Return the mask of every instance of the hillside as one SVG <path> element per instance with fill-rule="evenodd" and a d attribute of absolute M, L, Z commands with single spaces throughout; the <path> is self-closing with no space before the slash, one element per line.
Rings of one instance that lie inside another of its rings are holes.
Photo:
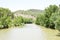
<path fill-rule="evenodd" d="M 23 10 L 18 10 L 13 13 L 17 14 L 21 14 L 28 15 L 35 16 L 35 18 L 38 14 L 43 13 L 43 10 L 34 9 L 30 9 L 25 11 Z"/>

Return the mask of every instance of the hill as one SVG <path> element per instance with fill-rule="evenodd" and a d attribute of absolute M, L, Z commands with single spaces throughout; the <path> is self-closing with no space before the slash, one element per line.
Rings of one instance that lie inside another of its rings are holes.
<path fill-rule="evenodd" d="M 17 14 L 21 14 L 28 15 L 35 16 L 35 17 L 41 13 L 43 13 L 43 10 L 34 9 L 30 9 L 25 11 L 23 10 L 18 10 L 13 13 Z"/>

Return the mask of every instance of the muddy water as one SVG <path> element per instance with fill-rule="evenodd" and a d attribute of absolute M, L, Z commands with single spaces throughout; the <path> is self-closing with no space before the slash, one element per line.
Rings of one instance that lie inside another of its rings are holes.
<path fill-rule="evenodd" d="M 22 28 L 13 28 L 6 30 L 8 29 L 0 30 L 0 40 L 46 40 L 44 32 L 41 30 L 42 29 L 37 26 L 38 25 L 32 24 L 27 24 Z"/>

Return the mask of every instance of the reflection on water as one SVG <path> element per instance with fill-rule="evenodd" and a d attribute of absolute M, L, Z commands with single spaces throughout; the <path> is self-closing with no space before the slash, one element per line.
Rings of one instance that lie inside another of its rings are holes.
<path fill-rule="evenodd" d="M 25 24 L 27 25 L 23 28 L 12 28 L 5 31 L 6 30 L 1 30 L 0 33 L 0 40 L 45 40 L 45 36 L 42 31 L 39 27 L 36 26 L 38 25 L 32 24 Z"/>

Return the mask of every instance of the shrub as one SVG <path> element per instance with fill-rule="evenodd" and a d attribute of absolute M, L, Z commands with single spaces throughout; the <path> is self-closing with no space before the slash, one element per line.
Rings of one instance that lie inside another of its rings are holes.
<path fill-rule="evenodd" d="M 46 20 L 46 24 L 45 22 L 47 28 L 54 28 L 55 26 L 53 25 L 55 25 L 53 21 L 54 19 L 52 21 L 49 19 L 53 18 L 51 17 L 53 13 L 54 16 L 57 11 L 58 13 L 58 6 L 54 5 L 50 5 L 49 7 L 45 9 L 45 14 L 44 14 L 46 18 L 47 22 Z"/>
<path fill-rule="evenodd" d="M 24 21 L 22 21 L 26 24 L 27 23 L 33 23 L 33 19 L 31 18 L 23 18 Z"/>
<path fill-rule="evenodd" d="M 9 28 L 11 20 L 11 18 L 12 16 L 11 17 L 12 13 L 9 9 L 5 8 L 1 8 L 0 6 L 0 28 Z"/>
<path fill-rule="evenodd" d="M 22 25 L 23 21 L 23 18 L 21 16 L 19 17 L 14 18 L 14 23 L 13 21 L 14 26 L 18 26 Z"/>
<path fill-rule="evenodd" d="M 42 26 L 45 26 L 45 23 L 46 19 L 44 15 L 45 14 L 41 14 L 37 16 L 36 21 L 35 23 Z"/>

